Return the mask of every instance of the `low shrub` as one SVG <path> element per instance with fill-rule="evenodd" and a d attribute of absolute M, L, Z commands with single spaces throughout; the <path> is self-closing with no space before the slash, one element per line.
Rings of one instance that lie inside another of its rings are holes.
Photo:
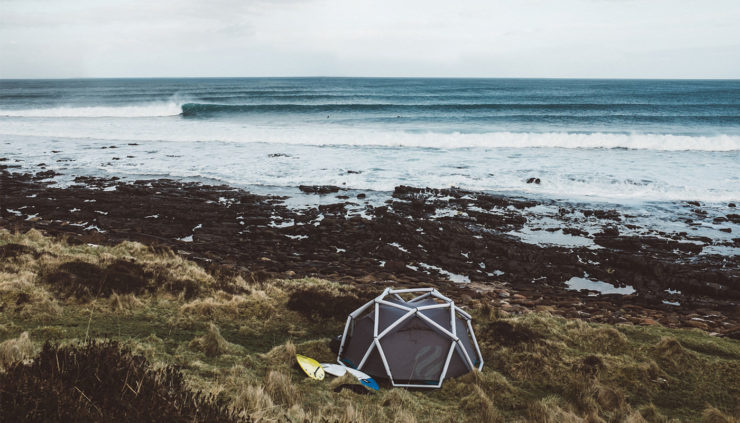
<path fill-rule="evenodd" d="M 90 341 L 84 344 L 63 346 L 46 343 L 30 364 L 16 363 L 0 374 L 0 422 L 165 422 L 252 422 L 250 417 L 239 418 L 223 401 L 211 396 L 189 390 L 180 371 L 171 366 L 154 369 L 143 356 L 135 354 L 115 341 L 94 342 Z"/>

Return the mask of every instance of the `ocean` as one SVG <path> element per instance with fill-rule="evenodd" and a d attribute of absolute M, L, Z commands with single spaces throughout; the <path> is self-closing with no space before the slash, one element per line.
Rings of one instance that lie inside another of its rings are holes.
<path fill-rule="evenodd" d="M 290 193 L 299 185 L 331 185 L 386 194 L 398 185 L 460 188 L 561 202 L 584 203 L 636 210 L 654 218 L 677 221 L 685 201 L 700 201 L 712 217 L 731 213 L 728 203 L 740 201 L 740 80 L 639 80 L 312 78 L 239 78 L 231 79 L 138 79 L 0 80 L 0 155 L 29 170 L 40 163 L 65 175 L 56 179 L 64 186 L 76 175 L 115 176 L 125 179 L 179 178 L 211 183 L 225 183 L 257 192 Z M 699 230 L 714 237 L 732 238 L 732 234 L 717 231 L 710 221 Z"/>

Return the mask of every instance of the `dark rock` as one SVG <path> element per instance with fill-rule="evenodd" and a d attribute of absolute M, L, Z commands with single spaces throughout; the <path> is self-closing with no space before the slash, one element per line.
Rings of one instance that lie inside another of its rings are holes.
<path fill-rule="evenodd" d="M 532 184 L 532 183 L 536 184 L 540 184 L 541 182 L 540 178 L 531 177 L 526 180 L 527 185 L 528 184 Z"/>
<path fill-rule="evenodd" d="M 609 226 L 603 228 L 601 233 L 596 235 L 611 236 L 618 236 L 619 234 L 619 230 L 614 226 Z"/>
<path fill-rule="evenodd" d="M 576 236 L 586 237 L 589 235 L 586 231 L 576 228 L 563 228 L 562 232 L 565 234 Z"/>
<path fill-rule="evenodd" d="M 408 270 L 405 263 L 400 260 L 388 260 L 385 265 L 385 269 L 390 272 L 395 273 L 402 273 Z M 394 251 L 392 250 L 388 250 L 394 253 L 399 250 Z"/>
<path fill-rule="evenodd" d="M 362 193 L 358 193 L 356 197 L 359 199 L 363 199 L 366 198 L 366 194 Z"/>
<path fill-rule="evenodd" d="M 328 185 L 316 186 L 312 186 L 300 185 L 299 188 L 302 192 L 306 193 L 317 194 L 322 194 L 320 195 L 338 192 L 342 188 L 335 186 Z"/>
<path fill-rule="evenodd" d="M 58 189 L 30 174 L 14 173 L 0 169 L 0 219 L 3 228 L 21 232 L 33 228 L 68 238 L 68 243 L 115 243 L 125 240 L 139 241 L 158 249 L 178 251 L 215 273 L 231 268 L 253 284 L 267 283 L 275 275 L 292 277 L 319 276 L 349 284 L 372 284 L 372 291 L 361 299 L 372 298 L 380 288 L 373 281 L 391 281 L 396 286 L 441 286 L 458 300 L 465 294 L 448 281 L 446 274 L 418 265 L 422 262 L 449 272 L 466 275 L 475 283 L 506 283 L 513 309 L 538 307 L 557 314 L 615 323 L 622 317 L 621 307 L 638 304 L 653 311 L 649 318 L 664 325 L 677 308 L 663 304 L 661 300 L 680 301 L 682 311 L 698 307 L 721 311 L 734 309 L 740 294 L 738 263 L 715 254 L 698 255 L 704 246 L 719 242 L 705 237 L 652 232 L 654 236 L 619 235 L 622 216 L 615 210 L 568 206 L 554 216 L 565 234 L 589 236 L 580 226 L 580 210 L 589 220 L 588 225 L 608 229 L 594 236 L 594 242 L 606 248 L 598 249 L 526 244 L 508 233 L 523 228 L 531 211 L 521 211 L 540 203 L 536 201 L 467 191 L 458 188 L 438 189 L 398 186 L 383 207 L 366 206 L 364 213 L 372 217 L 348 216 L 349 200 L 297 210 L 286 207 L 282 198 L 256 195 L 224 185 L 207 185 L 163 179 L 122 183 L 109 178 L 77 177 L 73 186 Z M 135 263 L 123 262 L 112 268 L 54 269 L 41 278 L 63 296 L 105 294 L 106 280 L 122 290 L 145 291 L 157 288 L 191 297 L 199 293 L 191 281 L 162 281 Z M 599 280 L 618 286 L 632 285 L 638 292 L 632 296 L 610 295 L 590 298 L 587 293 L 564 291 L 562 282 L 585 272 Z M 226 276 L 218 289 L 237 292 Z M 77 222 L 99 227 L 103 234 L 68 223 Z M 680 298 L 664 292 L 668 288 L 682 291 Z M 740 246 L 740 237 L 721 245 Z M 442 218 L 434 215 L 439 209 L 449 211 Z M 2 254 L 21 254 L 9 247 Z M 28 215 L 38 215 L 38 221 L 26 221 Z M 676 319 L 673 326 L 685 326 L 682 320 Z M 5 209 L 23 211 L 19 217 Z M 192 235 L 192 243 L 179 240 Z M 729 323 L 738 321 L 730 312 Z M 636 233 L 644 229 L 631 224 Z M 711 331 L 719 324 L 708 323 Z M 115 185 L 116 191 L 102 190 Z M 309 186 L 309 192 L 322 191 Z M 503 274 L 489 275 L 499 269 Z"/>

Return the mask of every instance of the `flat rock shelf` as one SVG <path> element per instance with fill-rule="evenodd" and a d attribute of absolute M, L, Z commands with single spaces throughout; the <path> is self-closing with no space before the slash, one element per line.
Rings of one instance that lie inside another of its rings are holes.
<path fill-rule="evenodd" d="M 0 157 L 0 227 L 21 232 L 32 228 L 67 237 L 69 242 L 107 244 L 130 240 L 168 248 L 203 264 L 261 280 L 311 276 L 364 285 L 380 291 L 382 286 L 419 285 L 441 286 L 461 301 L 483 300 L 510 314 L 534 309 L 560 315 L 610 323 L 661 324 L 672 327 L 693 327 L 740 339 L 740 264 L 735 256 L 701 252 L 708 247 L 739 248 L 740 237 L 718 246 L 716 240 L 684 233 L 666 233 L 621 223 L 626 218 L 618 211 L 562 204 L 555 215 L 548 216 L 549 227 L 532 228 L 539 205 L 554 206 L 533 200 L 454 189 L 436 189 L 399 186 L 380 203 L 367 201 L 365 193 L 346 195 L 346 190 L 301 186 L 302 195 L 332 197 L 315 206 L 289 206 L 286 197 L 254 194 L 234 187 L 163 179 L 124 181 L 115 178 L 77 177 L 72 185 L 58 188 L 51 179 L 56 173 L 40 167 L 36 173 L 21 173 Z M 573 289 L 573 277 L 611 285 L 615 290 Z M 539 234 L 566 239 L 566 243 L 537 243 L 527 239 Z M 581 223 L 585 220 L 600 230 L 588 232 Z M 0 251 L 0 256 L 12 254 L 10 246 Z"/>

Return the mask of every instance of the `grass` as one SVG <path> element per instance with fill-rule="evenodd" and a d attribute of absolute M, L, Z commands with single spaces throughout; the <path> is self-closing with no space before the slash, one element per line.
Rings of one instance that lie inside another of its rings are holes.
<path fill-rule="evenodd" d="M 347 390 L 333 391 L 343 383 L 354 383 L 349 376 L 312 381 L 293 365 L 295 352 L 333 363 L 336 357 L 329 348 L 330 339 L 342 331 L 347 311 L 370 299 L 382 289 L 340 284 L 318 279 L 248 281 L 237 275 L 213 274 L 169 251 L 126 242 L 113 246 L 71 245 L 64 240 L 46 237 L 34 230 L 19 235 L 0 229 L 0 390 L 14 390 L 12 385 L 2 386 L 2 373 L 32 365 L 47 340 L 71 348 L 92 340 L 111 339 L 147 361 L 147 368 L 181 372 L 186 388 L 216 399 L 237 416 L 261 421 L 398 422 L 478 421 L 587 422 L 665 422 L 676 421 L 737 422 L 740 409 L 740 341 L 713 337 L 703 331 L 647 326 L 593 324 L 540 313 L 509 315 L 475 299 L 469 307 L 486 364 L 483 370 L 446 382 L 439 391 L 394 389 L 381 383 L 380 393 L 362 396 Z"/>

